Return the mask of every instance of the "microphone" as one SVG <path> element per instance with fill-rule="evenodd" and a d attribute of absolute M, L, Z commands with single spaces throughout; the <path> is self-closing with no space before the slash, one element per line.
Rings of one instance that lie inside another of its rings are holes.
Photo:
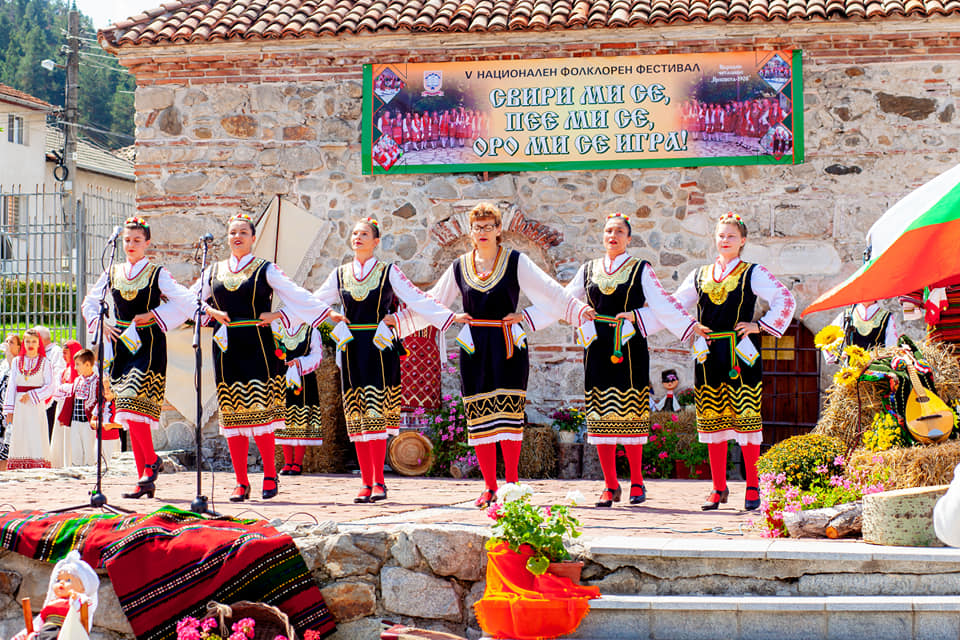
<path fill-rule="evenodd" d="M 115 242 L 118 238 L 122 231 L 122 226 L 115 226 L 111 235 L 107 241 L 107 244 Z"/>
<path fill-rule="evenodd" d="M 213 241 L 214 239 L 213 234 L 208 232 L 201 236 L 200 241 L 202 243 L 209 243 Z"/>

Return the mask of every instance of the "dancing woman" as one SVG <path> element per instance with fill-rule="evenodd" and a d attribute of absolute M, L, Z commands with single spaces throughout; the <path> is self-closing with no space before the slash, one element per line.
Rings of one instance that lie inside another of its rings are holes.
<path fill-rule="evenodd" d="M 333 320 L 341 317 L 293 282 L 272 263 L 251 254 L 257 230 L 249 214 L 238 214 L 229 219 L 227 229 L 230 257 L 207 268 L 190 290 L 209 303 L 204 306 L 205 313 L 217 322 L 214 338 L 213 355 L 221 434 L 226 437 L 237 482 L 229 501 L 240 502 L 249 498 L 250 490 L 247 468 L 249 438 L 253 438 L 262 457 L 264 471 L 262 499 L 270 499 L 279 493 L 274 453 L 275 443 L 274 431 L 284 426 L 286 399 L 283 364 L 277 354 L 270 325 L 272 320 L 279 318 L 285 327 L 303 323 L 316 327 L 329 315 Z M 284 304 L 284 308 L 277 313 L 270 312 L 275 294 Z"/>
<path fill-rule="evenodd" d="M 609 507 L 622 496 L 616 470 L 616 447 L 623 444 L 629 462 L 631 481 L 629 504 L 636 505 L 646 501 L 646 492 L 642 474 L 642 453 L 650 431 L 648 336 L 666 326 L 681 342 L 696 332 L 703 336 L 704 330 L 663 288 L 649 262 L 631 256 L 627 251 L 631 238 L 629 217 L 619 213 L 608 216 L 603 231 L 605 256 L 584 264 L 566 287 L 567 293 L 588 303 L 597 313 L 594 323 L 595 339 L 580 332 L 581 341 L 586 347 L 584 358 L 587 443 L 596 444 L 606 486 L 596 506 Z M 622 335 L 627 323 L 636 323 L 637 335 L 625 340 Z"/>
<path fill-rule="evenodd" d="M 532 330 L 559 317 L 574 325 L 594 317 L 593 310 L 567 294 L 564 289 L 521 252 L 501 247 L 502 220 L 500 211 L 492 204 L 480 203 L 469 214 L 470 234 L 474 248 L 453 262 L 429 293 L 442 304 L 449 307 L 460 294 L 470 330 L 462 332 L 460 366 L 461 388 L 467 419 L 469 444 L 475 449 L 486 488 L 475 502 L 476 507 L 486 507 L 493 501 L 498 487 L 496 476 L 496 446 L 499 441 L 504 457 L 506 482 L 513 483 L 518 481 L 518 467 L 522 442 L 529 363 L 527 350 L 523 348 L 519 323 L 524 319 Z M 534 303 L 537 312 L 516 313 L 521 290 Z"/>
<path fill-rule="evenodd" d="M 384 500 L 387 496 L 383 470 L 388 435 L 399 433 L 401 395 L 400 354 L 403 349 L 399 339 L 422 327 L 415 324 L 418 320 L 444 331 L 453 322 L 454 314 L 414 286 L 395 265 L 381 262 L 373 255 L 380 242 L 380 225 L 374 218 L 364 218 L 356 223 L 350 236 L 355 259 L 333 271 L 314 294 L 320 301 L 331 305 L 339 303 L 348 323 L 349 333 L 335 336 L 345 349 L 340 358 L 344 410 L 349 438 L 355 445 L 361 470 L 362 488 L 353 502 L 362 503 Z M 406 306 L 402 311 L 396 310 L 400 301 Z"/>
<path fill-rule="evenodd" d="M 103 272 L 82 303 L 82 311 L 89 334 L 103 337 L 113 342 L 113 359 L 109 366 L 110 386 L 115 395 L 116 421 L 128 429 L 138 474 L 137 488 L 121 495 L 126 498 L 154 497 L 155 482 L 162 468 L 162 461 L 154 450 L 151 429 L 158 426 L 165 393 L 167 354 L 165 332 L 181 324 L 190 314 L 194 301 L 188 290 L 176 282 L 165 268 L 149 260 L 145 255 L 151 240 L 150 226 L 143 218 L 131 217 L 124 222 L 122 240 L 125 261 L 113 266 L 112 273 Z M 100 302 L 108 285 L 115 313 L 115 324 L 105 324 L 100 333 L 99 320 Z"/>
<path fill-rule="evenodd" d="M 744 262 L 740 256 L 747 237 L 747 227 L 739 215 L 727 212 L 719 220 L 714 234 L 718 258 L 714 263 L 692 270 L 673 296 L 685 309 L 696 309 L 697 319 L 709 333 L 707 351 L 699 354 L 695 370 L 695 400 L 699 441 L 708 444 L 713 490 L 701 509 L 714 510 L 727 501 L 726 473 L 728 440 L 735 439 L 741 447 L 745 464 L 747 485 L 744 505 L 746 510 L 758 509 L 760 503 L 757 465 L 762 437 L 761 401 L 762 389 L 762 369 L 757 336 L 763 330 L 779 339 L 792 322 L 795 302 L 788 289 L 761 265 Z M 769 311 L 758 320 L 753 321 L 758 298 L 769 303 Z"/>

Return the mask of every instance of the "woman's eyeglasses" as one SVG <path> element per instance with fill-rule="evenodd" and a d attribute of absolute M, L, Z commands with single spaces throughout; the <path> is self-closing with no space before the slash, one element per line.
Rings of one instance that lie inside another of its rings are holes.
<path fill-rule="evenodd" d="M 472 225 L 471 230 L 478 233 L 484 233 L 491 232 L 497 229 L 499 226 L 491 224 L 487 224 L 485 225 Z"/>

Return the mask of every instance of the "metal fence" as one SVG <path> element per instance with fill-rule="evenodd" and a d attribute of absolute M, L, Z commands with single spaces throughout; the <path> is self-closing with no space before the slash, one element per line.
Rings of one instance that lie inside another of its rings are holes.
<path fill-rule="evenodd" d="M 44 325 L 51 329 L 57 342 L 73 338 L 85 344 L 86 338 L 79 306 L 88 289 L 102 273 L 101 253 L 113 229 L 137 210 L 133 198 L 108 191 L 83 194 L 74 206 L 59 193 L 0 188 L 0 330 L 4 334 L 11 331 L 20 332 L 31 326 Z"/>

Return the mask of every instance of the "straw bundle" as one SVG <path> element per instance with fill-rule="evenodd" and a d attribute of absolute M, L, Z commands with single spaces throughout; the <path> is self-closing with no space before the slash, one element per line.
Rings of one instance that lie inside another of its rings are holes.
<path fill-rule="evenodd" d="M 527 425 L 524 429 L 523 441 L 519 465 L 519 477 L 524 478 L 539 479 L 557 477 L 557 439 L 556 432 L 550 427 L 535 426 Z"/>
<path fill-rule="evenodd" d="M 885 466 L 890 468 L 891 474 L 888 484 L 888 489 L 899 489 L 949 484 L 953 478 L 955 468 L 960 462 L 960 441 L 950 440 L 940 445 L 909 447 L 876 452 L 859 449 L 851 455 L 850 462 L 853 467 L 870 469 Z"/>

